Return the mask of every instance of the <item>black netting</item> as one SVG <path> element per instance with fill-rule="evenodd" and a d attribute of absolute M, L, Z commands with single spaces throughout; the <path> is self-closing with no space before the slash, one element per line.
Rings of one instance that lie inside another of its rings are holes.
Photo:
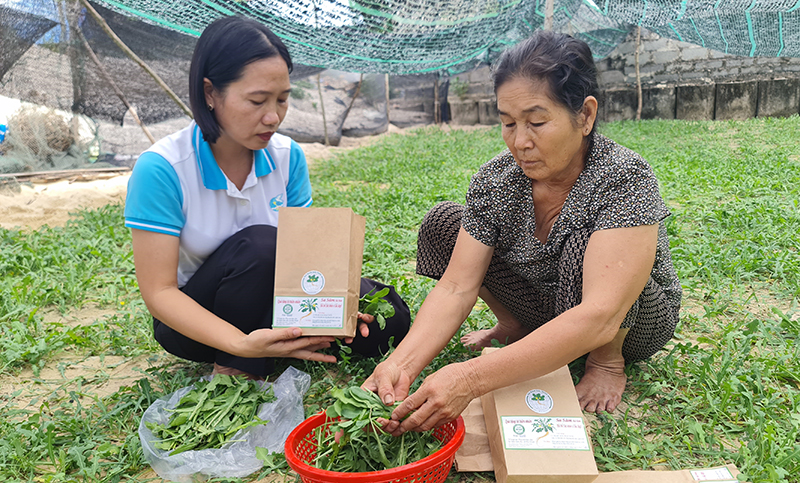
<path fill-rule="evenodd" d="M 29 13 L 23 12 L 0 6 L 0 44 L 0 79 L 11 67 L 31 46 L 35 42 L 56 25 L 54 21 Z"/>

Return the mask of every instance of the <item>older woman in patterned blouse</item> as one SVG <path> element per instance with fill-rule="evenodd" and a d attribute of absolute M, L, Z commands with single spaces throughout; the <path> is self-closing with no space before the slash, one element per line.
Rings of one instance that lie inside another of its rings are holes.
<path fill-rule="evenodd" d="M 471 181 L 464 206 L 453 203 L 438 204 L 426 216 L 420 229 L 417 272 L 440 280 L 421 307 L 409 334 L 387 360 L 380 364 L 365 384 L 388 404 L 405 399 L 394 411 L 385 428 L 396 435 L 409 430 L 427 430 L 457 417 L 472 399 L 498 388 L 544 375 L 588 353 L 584 374 L 576 389 L 582 407 L 589 412 L 614 411 L 626 386 L 625 363 L 650 357 L 671 338 L 678 319 L 681 288 L 672 264 L 663 220 L 669 215 L 650 166 L 640 156 L 595 132 L 598 107 L 596 71 L 588 45 L 563 33 L 540 32 L 504 53 L 492 72 L 506 150 L 484 165 Z M 493 328 L 468 334 L 461 341 L 475 347 L 488 346 L 494 338 L 508 345 L 490 354 L 444 367 L 427 378 L 415 393 L 408 395 L 411 383 L 454 336 L 480 296 L 498 318 Z"/>

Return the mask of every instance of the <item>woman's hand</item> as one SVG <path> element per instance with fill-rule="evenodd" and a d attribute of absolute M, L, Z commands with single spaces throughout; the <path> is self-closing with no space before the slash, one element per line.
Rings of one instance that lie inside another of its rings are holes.
<path fill-rule="evenodd" d="M 380 363 L 361 387 L 365 389 L 377 393 L 382 401 L 388 406 L 394 405 L 395 401 L 404 399 L 408 394 L 411 383 L 415 377 L 409 374 L 402 368 L 389 358 L 385 361 Z"/>
<path fill-rule="evenodd" d="M 244 336 L 237 348 L 236 355 L 243 357 L 285 357 L 324 362 L 336 362 L 336 356 L 319 353 L 317 351 L 331 346 L 335 337 L 311 336 L 302 338 L 302 328 L 282 328 L 280 329 L 261 329 L 255 330 Z"/>
<path fill-rule="evenodd" d="M 475 379 L 476 374 L 470 370 L 470 366 L 469 362 L 448 365 L 426 378 L 421 387 L 413 394 L 407 397 L 392 413 L 392 419 L 385 424 L 384 430 L 396 436 L 408 431 L 428 431 L 457 418 L 474 398 L 479 396 Z"/>
<path fill-rule="evenodd" d="M 374 315 L 366 314 L 359 312 L 357 314 L 358 326 L 357 330 L 361 335 L 364 339 L 369 336 L 369 329 L 368 324 L 372 323 L 375 319 Z M 350 344 L 355 339 L 352 337 L 348 337 L 344 339 L 346 344 Z"/>

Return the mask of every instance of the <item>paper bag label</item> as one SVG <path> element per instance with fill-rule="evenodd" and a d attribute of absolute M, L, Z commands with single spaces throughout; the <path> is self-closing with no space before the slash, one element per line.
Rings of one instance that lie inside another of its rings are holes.
<path fill-rule="evenodd" d="M 712 481 L 716 482 L 731 481 L 735 482 L 737 481 L 733 476 L 728 468 L 724 467 L 718 467 L 718 468 L 695 470 L 690 471 L 692 478 L 697 481 Z"/>
<path fill-rule="evenodd" d="M 292 297 L 276 296 L 274 314 L 273 327 L 327 328 L 343 328 L 345 317 L 345 297 Z"/>
<path fill-rule="evenodd" d="M 574 450 L 589 451 L 590 447 L 582 418 L 555 417 L 501 416 L 504 445 L 506 450 Z"/>
<path fill-rule="evenodd" d="M 301 283 L 301 287 L 304 292 L 310 295 L 314 295 L 322 291 L 325 285 L 325 279 L 322 273 L 313 269 L 302 276 Z"/>

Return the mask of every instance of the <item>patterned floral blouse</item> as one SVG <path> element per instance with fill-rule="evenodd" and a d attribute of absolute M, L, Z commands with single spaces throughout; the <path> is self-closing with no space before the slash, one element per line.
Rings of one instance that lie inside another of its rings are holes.
<path fill-rule="evenodd" d="M 656 257 L 651 276 L 679 304 L 681 291 L 680 284 L 672 264 L 667 236 L 663 221 L 670 214 L 659 192 L 658 183 L 651 167 L 640 155 L 599 134 L 595 134 L 585 167 L 573 186 L 544 244 L 534 236 L 535 228 L 534 206 L 530 180 L 516 163 L 511 153 L 506 150 L 482 166 L 470 183 L 462 225 L 469 234 L 482 243 L 495 248 L 495 255 L 503 259 L 511 269 L 546 293 L 557 282 L 559 258 L 565 242 L 572 232 L 588 229 L 593 232 L 598 230 L 656 224 L 660 224 Z"/>

